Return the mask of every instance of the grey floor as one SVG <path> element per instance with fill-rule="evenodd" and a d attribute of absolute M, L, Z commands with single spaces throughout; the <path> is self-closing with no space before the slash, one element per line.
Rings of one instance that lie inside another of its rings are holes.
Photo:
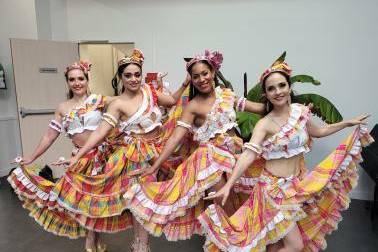
<path fill-rule="evenodd" d="M 17 196 L 12 193 L 7 182 L 2 177 L 0 188 L 0 252 L 6 252 L 10 251 L 15 252 L 48 252 L 52 251 L 56 252 L 67 251 L 75 252 L 84 251 L 84 239 L 70 240 L 66 238 L 58 237 L 44 231 L 32 218 L 28 217 L 27 212 L 22 208 Z M 375 233 L 372 229 L 370 218 L 370 212 L 366 207 L 367 203 L 365 201 L 353 200 L 349 209 L 343 215 L 344 219 L 339 225 L 338 231 L 329 236 L 327 240 L 328 244 L 327 252 L 356 252 L 378 252 L 378 221 Z M 152 251 L 162 251 L 166 252 L 175 251 L 185 252 L 194 251 L 202 251 L 202 247 L 203 239 L 199 235 L 188 241 L 169 242 L 162 238 L 152 238 L 151 245 Z M 109 252 L 114 252 L 129 251 L 128 246 L 131 241 L 132 233 L 129 231 L 116 234 L 104 235 L 104 239 L 109 248 Z"/>

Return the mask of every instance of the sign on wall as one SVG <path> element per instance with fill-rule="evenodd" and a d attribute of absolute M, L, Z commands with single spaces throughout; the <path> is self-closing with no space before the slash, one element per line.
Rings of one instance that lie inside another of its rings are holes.
<path fill-rule="evenodd" d="M 0 89 L 6 89 L 5 76 L 5 72 L 3 67 L 1 63 L 0 64 Z"/>

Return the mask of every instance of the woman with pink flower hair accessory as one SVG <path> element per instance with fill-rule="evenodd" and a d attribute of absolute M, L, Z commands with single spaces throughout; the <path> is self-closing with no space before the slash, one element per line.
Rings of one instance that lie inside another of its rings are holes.
<path fill-rule="evenodd" d="M 82 170 L 67 170 L 63 176 L 55 183 L 44 178 L 35 173 L 33 166 L 28 166 L 49 149 L 61 132 L 65 132 L 75 147 L 72 152 L 76 153 L 85 143 L 91 134 L 97 127 L 101 120 L 104 111 L 113 98 L 89 93 L 88 85 L 90 66 L 90 61 L 78 61 L 66 67 L 64 73 L 69 90 L 69 99 L 59 105 L 55 113 L 55 118 L 51 120 L 47 131 L 31 156 L 20 157 L 16 160 L 19 165 L 7 179 L 23 202 L 23 207 L 27 209 L 32 217 L 46 230 L 60 236 L 66 236 L 70 238 L 78 238 L 86 235 L 86 251 L 105 251 L 105 247 L 101 242 L 97 232 L 116 232 L 122 230 L 131 225 L 131 217 L 128 212 L 120 216 L 98 219 L 93 216 L 88 216 L 75 212 L 56 197 L 56 191 L 65 183 L 64 191 L 69 192 L 75 183 L 69 184 L 65 182 L 69 179 L 76 182 L 78 177 L 85 177 L 84 181 L 90 179 L 91 174 L 95 168 Z M 100 149 L 95 149 L 86 158 L 86 163 L 93 163 L 92 157 Z M 61 165 L 67 162 L 63 157 L 54 165 Z M 76 185 L 81 188 L 85 182 L 81 182 Z M 82 219 L 87 219 L 87 223 L 83 224 Z"/>
<path fill-rule="evenodd" d="M 204 203 L 202 199 L 206 191 L 215 190 L 225 183 L 227 175 L 231 173 L 236 160 L 236 154 L 241 153 L 242 139 L 235 134 L 236 120 L 236 114 L 235 109 L 248 111 L 262 114 L 265 108 L 263 104 L 246 101 L 244 97 L 239 99 L 231 89 L 215 86 L 215 72 L 220 68 L 223 58 L 221 52 L 211 52 L 207 49 L 204 54 L 195 56 L 187 63 L 186 68 L 191 79 L 190 88 L 190 101 L 184 109 L 181 118 L 159 157 L 151 167 L 138 171 L 133 175 L 138 175 L 142 173 L 146 176 L 156 173 L 160 167 L 179 145 L 186 134 L 191 133 L 196 146 L 191 153 L 176 169 L 172 179 L 160 182 L 146 181 L 134 184 L 124 196 L 128 203 L 128 207 L 141 223 L 151 234 L 158 236 L 164 233 L 168 240 L 188 239 L 194 234 L 202 233 L 197 217 L 204 209 Z M 233 211 L 233 202 L 228 202 L 227 209 L 231 214 Z"/>

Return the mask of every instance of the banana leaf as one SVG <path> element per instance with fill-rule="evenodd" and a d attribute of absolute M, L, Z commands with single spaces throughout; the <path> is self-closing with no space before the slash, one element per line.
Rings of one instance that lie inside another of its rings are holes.
<path fill-rule="evenodd" d="M 237 119 L 236 119 L 240 130 L 241 136 L 242 137 L 244 141 L 248 141 L 251 135 L 251 133 L 256 124 L 260 119 L 261 118 L 259 115 L 251 113 L 245 112 L 237 112 Z"/>
<path fill-rule="evenodd" d="M 326 98 L 316 94 L 300 94 L 302 95 L 297 95 L 294 97 L 296 102 L 303 104 L 307 104 L 312 103 L 313 107 L 312 112 L 317 116 L 327 123 L 331 123 L 330 124 L 342 121 L 343 119 L 342 115 L 340 113 L 334 105 L 327 99 Z"/>
<path fill-rule="evenodd" d="M 246 99 L 255 102 L 260 102 L 262 93 L 262 87 L 259 83 L 255 85 L 248 93 Z"/>
<path fill-rule="evenodd" d="M 297 83 L 310 83 L 314 85 L 319 85 L 322 83 L 313 77 L 308 75 L 296 75 L 292 77 L 290 78 L 292 84 Z M 248 92 L 247 99 L 251 101 L 258 102 L 260 101 L 262 93 L 262 88 L 260 84 L 261 83 L 258 83 Z"/>
<path fill-rule="evenodd" d="M 311 76 L 307 75 L 295 75 L 290 78 L 292 84 L 300 82 L 298 83 L 311 83 L 315 85 L 319 85 L 321 84 L 320 81 L 319 81 L 315 79 Z"/>

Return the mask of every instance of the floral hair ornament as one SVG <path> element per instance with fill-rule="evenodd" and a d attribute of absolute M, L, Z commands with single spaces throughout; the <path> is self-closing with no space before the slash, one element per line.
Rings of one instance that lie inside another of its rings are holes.
<path fill-rule="evenodd" d="M 144 62 L 144 56 L 142 51 L 136 48 L 134 48 L 132 53 L 131 56 L 122 58 L 118 61 L 118 67 L 119 67 L 126 64 L 133 63 L 139 65 L 141 68 Z"/>
<path fill-rule="evenodd" d="M 204 54 L 202 55 L 197 55 L 188 62 L 186 66 L 186 68 L 188 71 L 190 67 L 194 64 L 203 60 L 209 63 L 215 70 L 219 70 L 223 61 L 223 56 L 221 52 L 217 51 L 211 52 L 207 49 L 206 49 Z"/>
<path fill-rule="evenodd" d="M 272 73 L 276 72 L 280 72 L 283 73 L 289 77 L 291 76 L 292 70 L 290 66 L 285 62 L 286 52 L 284 52 L 271 66 L 270 68 L 266 69 L 263 73 L 260 78 L 260 83 L 263 83 L 263 80 L 269 75 Z"/>
<path fill-rule="evenodd" d="M 66 76 L 68 72 L 74 69 L 79 69 L 83 71 L 85 73 L 83 74 L 88 74 L 88 73 L 90 70 L 92 64 L 87 60 L 81 60 L 77 62 L 75 62 L 71 65 L 66 67 L 64 73 Z"/>

